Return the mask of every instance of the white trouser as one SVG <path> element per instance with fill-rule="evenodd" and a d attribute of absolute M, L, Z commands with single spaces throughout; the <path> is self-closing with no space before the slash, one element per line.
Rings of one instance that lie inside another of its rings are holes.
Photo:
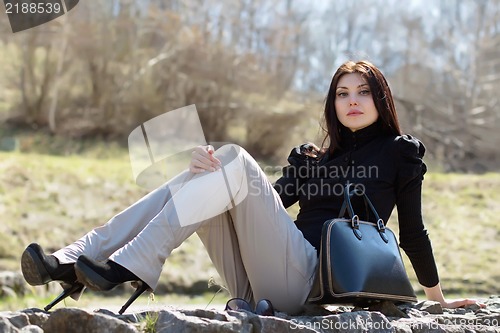
<path fill-rule="evenodd" d="M 300 310 L 310 292 L 318 260 L 314 247 L 303 237 L 284 208 L 278 195 L 255 160 L 239 146 L 226 145 L 216 151 L 214 155 L 221 160 L 223 170 L 195 174 L 185 171 L 114 217 L 103 226 L 96 228 L 74 243 L 54 253 L 61 263 L 73 263 L 83 253 L 97 260 L 110 259 L 131 271 L 154 289 L 157 285 L 164 262 L 171 252 L 193 233 L 197 233 L 205 246 L 212 261 L 232 296 L 244 298 L 252 302 L 264 298 L 269 299 L 278 310 L 294 313 Z"/>

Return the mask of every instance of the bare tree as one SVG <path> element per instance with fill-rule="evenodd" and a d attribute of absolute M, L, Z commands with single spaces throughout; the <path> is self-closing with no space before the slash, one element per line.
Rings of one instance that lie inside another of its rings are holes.
<path fill-rule="evenodd" d="M 431 145 L 430 152 L 448 162 L 447 169 L 468 170 L 467 161 L 495 156 L 494 147 L 498 139 L 490 130 L 498 126 L 498 99 L 493 88 L 498 84 L 498 37 L 500 29 L 500 0 L 439 1 L 426 4 L 393 0 L 360 0 L 354 5 L 346 1 L 323 2 L 312 5 L 296 0 L 209 0 L 163 1 L 97 0 L 78 4 L 78 12 L 61 30 L 65 31 L 56 42 L 34 28 L 23 35 L 20 61 L 9 72 L 17 71 L 16 83 L 20 92 L 19 100 L 12 99 L 11 106 L 22 123 L 50 128 L 55 133 L 79 137 L 94 135 L 123 136 L 140 123 L 166 111 L 192 103 L 197 104 L 208 140 L 231 140 L 254 145 L 256 151 L 272 151 L 258 146 L 252 136 L 265 119 L 279 119 L 283 113 L 296 120 L 306 113 L 317 118 L 317 110 L 307 111 L 293 103 L 320 102 L 326 93 L 334 69 L 347 58 L 367 58 L 382 67 L 402 108 L 402 117 L 406 130 L 415 133 Z M 286 100 L 292 103 L 285 108 L 279 105 Z"/>
<path fill-rule="evenodd" d="M 498 35 L 494 30 L 498 15 L 498 1 L 460 2 L 453 3 L 442 1 L 439 8 L 440 12 L 439 23 L 435 22 L 436 34 L 428 36 L 428 65 L 415 66 L 407 65 L 403 81 L 411 91 L 407 91 L 405 99 L 414 102 L 413 111 L 421 116 L 417 129 L 437 147 L 436 151 L 441 151 L 443 163 L 446 170 L 466 170 L 483 171 L 489 169 L 495 149 L 491 141 L 499 142 L 500 136 L 492 135 L 492 129 L 500 125 L 495 110 L 498 102 L 490 85 L 498 83 L 499 76 L 498 67 L 494 68 L 498 58 Z M 408 71 L 420 79 L 409 84 Z M 414 31 L 415 27 L 408 23 L 408 31 Z M 413 58 L 421 57 L 424 55 L 414 53 Z M 432 66 L 440 63 L 439 69 Z M 455 47 L 449 47 L 451 41 Z M 425 71 L 429 75 L 422 75 Z M 421 90 L 421 94 L 414 93 Z"/>

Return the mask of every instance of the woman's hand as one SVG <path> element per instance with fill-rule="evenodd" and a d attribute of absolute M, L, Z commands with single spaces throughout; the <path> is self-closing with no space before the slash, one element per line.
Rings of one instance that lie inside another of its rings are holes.
<path fill-rule="evenodd" d="M 317 158 L 320 151 L 320 148 L 315 145 L 314 143 L 309 142 L 301 145 L 298 149 L 298 153 L 304 155 L 314 158 Z"/>
<path fill-rule="evenodd" d="M 485 307 L 485 305 L 476 300 L 472 299 L 463 299 L 447 300 L 444 296 L 439 282 L 436 286 L 432 287 L 424 287 L 424 290 L 427 297 L 430 300 L 439 302 L 443 308 L 456 308 L 463 307 L 476 304 L 481 307 Z"/>
<path fill-rule="evenodd" d="M 215 171 L 221 168 L 221 164 L 220 160 L 213 156 L 214 152 L 213 146 L 210 145 L 206 146 L 197 146 L 193 152 L 192 151 L 192 156 L 191 161 L 189 165 L 189 170 L 193 173 L 201 173 L 207 171 Z"/>
<path fill-rule="evenodd" d="M 480 306 L 480 307 L 484 307 L 486 306 L 482 304 L 476 300 L 472 299 L 466 299 L 461 299 L 447 300 L 445 299 L 443 303 L 440 302 L 442 307 L 445 308 L 458 308 L 476 304 Z"/>

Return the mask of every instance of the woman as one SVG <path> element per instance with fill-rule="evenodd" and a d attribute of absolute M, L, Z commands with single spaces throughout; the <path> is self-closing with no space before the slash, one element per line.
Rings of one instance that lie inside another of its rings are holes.
<path fill-rule="evenodd" d="M 272 186 L 254 159 L 239 146 L 227 145 L 214 152 L 210 146 L 200 146 L 194 150 L 189 169 L 114 217 L 102 227 L 96 228 L 74 243 L 50 255 L 46 255 L 38 244 L 30 244 L 22 255 L 22 268 L 25 279 L 33 286 L 61 280 L 66 291 L 49 306 L 69 295 L 77 295 L 86 287 L 96 290 L 109 290 L 126 281 L 138 281 L 137 291 L 124 306 L 120 313 L 144 291 L 156 287 L 164 262 L 171 252 L 193 233 L 197 233 L 206 247 L 210 257 L 232 296 L 243 298 L 254 304 L 257 299 L 268 298 L 277 310 L 293 313 L 300 312 L 313 284 L 323 222 L 338 215 L 343 198 L 340 190 L 348 181 L 363 186 L 383 220 L 387 221 L 396 204 L 398 208 L 401 246 L 409 257 L 428 299 L 438 301 L 445 307 L 460 307 L 476 301 L 464 299 L 449 301 L 443 296 L 429 238 L 423 224 L 421 209 L 421 186 L 426 167 L 422 160 L 425 149 L 419 141 L 401 132 L 390 88 L 379 69 L 366 61 L 354 62 L 349 61 L 340 66 L 332 80 L 326 100 L 324 113 L 327 148 L 320 150 L 313 145 L 305 145 L 293 150 L 289 158 L 290 165 L 283 169 L 283 176 Z M 295 224 L 284 209 L 298 201 L 301 206 Z"/>

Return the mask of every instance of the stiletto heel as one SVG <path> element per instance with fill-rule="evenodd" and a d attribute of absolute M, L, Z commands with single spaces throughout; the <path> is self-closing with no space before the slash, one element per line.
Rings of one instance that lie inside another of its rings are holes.
<path fill-rule="evenodd" d="M 104 262 L 97 261 L 85 255 L 81 255 L 75 263 L 75 270 L 78 280 L 90 289 L 98 291 L 108 291 L 125 282 L 129 282 L 130 281 L 137 284 L 136 290 L 126 303 L 122 307 L 118 313 L 121 314 L 145 291 L 152 288 L 133 273 L 126 268 L 108 259 Z"/>
<path fill-rule="evenodd" d="M 137 281 L 138 286 L 133 294 L 129 299 L 122 307 L 118 313 L 121 315 L 122 314 L 123 314 L 128 307 L 143 293 L 150 288 L 147 284 L 142 281 Z"/>
<path fill-rule="evenodd" d="M 79 285 L 81 285 L 82 288 L 80 289 L 76 289 L 73 293 L 69 294 L 69 297 L 76 301 L 78 301 L 82 295 L 86 288 L 83 284 L 77 281 L 75 283 Z M 62 281 L 61 286 L 64 288 L 62 289 L 74 288 L 73 285 L 75 284 L 67 284 L 63 282 Z"/>
<path fill-rule="evenodd" d="M 44 308 L 45 311 L 49 311 L 50 309 L 68 296 L 75 297 L 79 298 L 79 297 L 83 292 L 85 288 L 83 284 L 79 283 L 76 283 L 72 285 L 68 285 L 68 287 L 63 289 L 63 292 Z"/>

